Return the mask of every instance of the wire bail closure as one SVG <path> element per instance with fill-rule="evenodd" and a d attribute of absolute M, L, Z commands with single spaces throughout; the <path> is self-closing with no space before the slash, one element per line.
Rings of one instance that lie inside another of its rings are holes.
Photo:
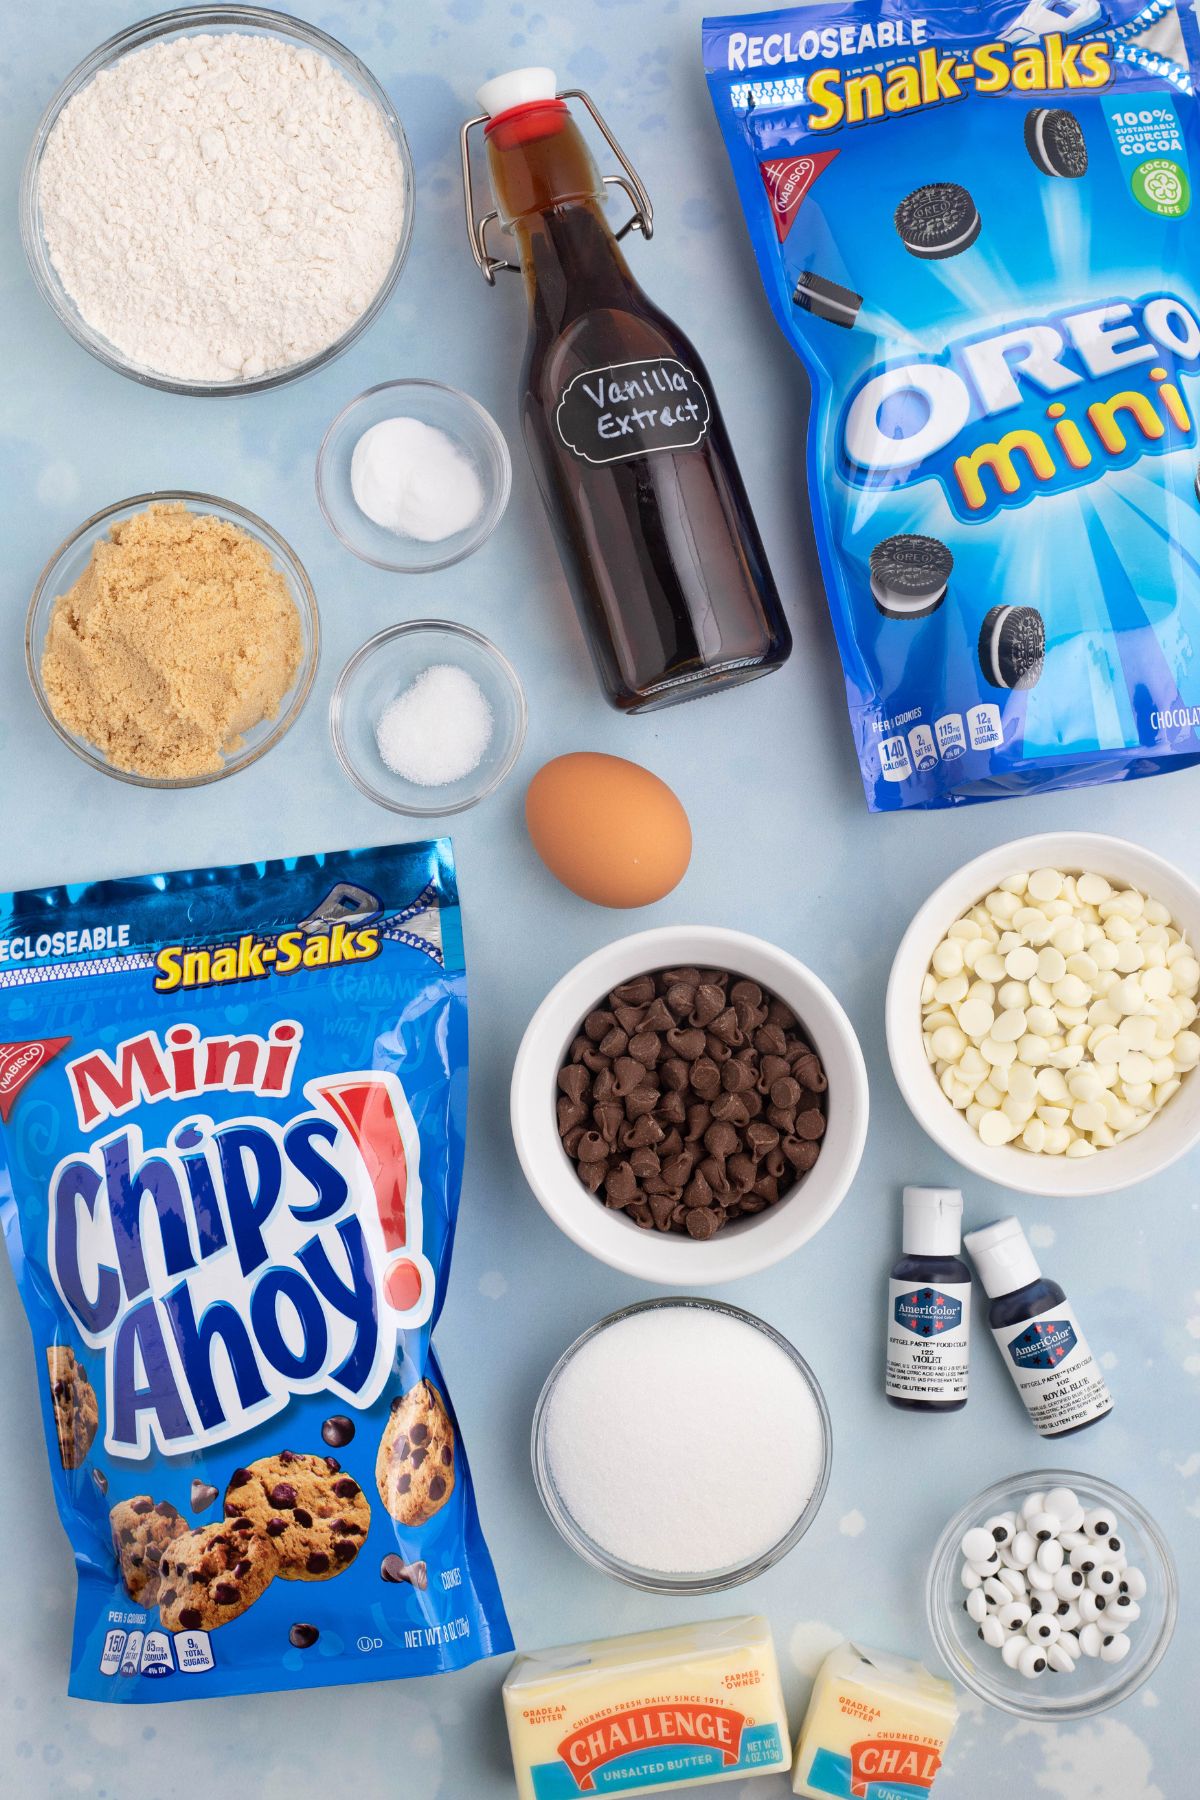
<path fill-rule="evenodd" d="M 636 229 L 648 240 L 653 236 L 653 207 L 646 189 L 633 165 L 587 93 L 579 88 L 557 92 L 556 99 L 564 101 L 576 99 L 584 106 L 620 165 L 622 174 L 602 176 L 603 185 L 621 188 L 631 202 L 633 213 L 615 233 L 617 242 Z M 499 210 L 494 208 L 476 218 L 470 159 L 469 133 L 476 127 L 490 123 L 489 115 L 483 114 L 468 120 L 461 129 L 460 146 L 467 230 L 474 260 L 489 285 L 494 285 L 496 273 L 503 270 L 519 273 L 519 265 L 507 259 L 493 256 L 488 249 L 487 228 L 500 220 Z"/>

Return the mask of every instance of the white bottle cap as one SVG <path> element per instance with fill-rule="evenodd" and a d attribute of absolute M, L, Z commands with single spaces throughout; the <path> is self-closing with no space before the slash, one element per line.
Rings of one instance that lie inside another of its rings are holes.
<path fill-rule="evenodd" d="M 903 1189 L 903 1218 L 902 1245 L 905 1255 L 957 1256 L 961 1247 L 961 1221 L 963 1201 L 961 1192 L 953 1189 L 910 1185 Z"/>
<path fill-rule="evenodd" d="M 1020 1290 L 1041 1277 L 1041 1270 L 1027 1241 L 1020 1223 L 1015 1217 L 1009 1217 L 967 1234 L 964 1240 L 987 1295 L 994 1298 Z"/>
<path fill-rule="evenodd" d="M 493 118 L 518 106 L 553 99 L 557 96 L 557 81 L 555 71 L 546 67 L 531 66 L 510 71 L 485 81 L 477 91 L 476 99 L 483 111 Z"/>

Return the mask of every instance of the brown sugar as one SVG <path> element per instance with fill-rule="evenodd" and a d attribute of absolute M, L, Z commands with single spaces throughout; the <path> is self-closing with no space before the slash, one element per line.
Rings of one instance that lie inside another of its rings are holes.
<path fill-rule="evenodd" d="M 42 663 L 42 679 L 51 708 L 62 725 L 92 743 L 116 768 L 145 776 L 173 779 L 216 773 L 250 728 L 276 714 L 299 669 L 302 651 L 301 624 L 284 575 L 261 543 L 227 519 L 193 513 L 181 502 L 157 504 L 113 525 L 108 537 L 95 543 L 88 566 L 73 587 L 54 602 Z"/>

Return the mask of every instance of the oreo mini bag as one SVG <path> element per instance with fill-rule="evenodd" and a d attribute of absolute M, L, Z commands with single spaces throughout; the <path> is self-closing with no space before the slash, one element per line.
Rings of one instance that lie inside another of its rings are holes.
<path fill-rule="evenodd" d="M 434 842 L 0 895 L 0 1219 L 31 1326 L 57 1505 L 76 1557 L 79 1579 L 69 1692 L 88 1699 L 142 1703 L 413 1675 L 458 1668 L 512 1645 L 450 1400 L 429 1340 L 444 1294 L 462 1169 L 467 1067 L 466 993 L 458 899 L 449 843 Z"/>
<path fill-rule="evenodd" d="M 706 20 L 703 59 L 770 304 L 812 378 L 808 473 L 817 539 L 868 805 L 875 811 L 944 805 L 1154 774 L 1200 758 L 1200 487 L 1196 473 L 1200 397 L 1200 122 L 1193 84 L 1199 52 L 1194 12 L 1166 0 L 987 0 L 982 5 L 918 5 L 915 0 L 819 0 L 800 9 Z"/>

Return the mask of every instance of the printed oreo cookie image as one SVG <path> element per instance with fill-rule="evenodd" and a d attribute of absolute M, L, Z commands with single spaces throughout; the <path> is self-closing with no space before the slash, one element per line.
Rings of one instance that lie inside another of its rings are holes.
<path fill-rule="evenodd" d="M 984 619 L 979 638 L 979 662 L 984 679 L 993 687 L 1009 690 L 1025 690 L 1033 688 L 1040 678 L 1044 665 L 1046 638 L 1044 619 L 1037 609 L 1027 606 L 997 605 L 989 610 Z"/>
<path fill-rule="evenodd" d="M 852 328 L 856 322 L 863 298 L 861 294 L 811 271 L 805 271 L 800 275 L 792 296 L 793 303 L 816 317 L 848 329 Z"/>
<path fill-rule="evenodd" d="M 953 556 L 946 545 L 934 537 L 917 534 L 898 534 L 881 541 L 870 553 L 869 562 L 871 592 L 879 612 L 890 618 L 909 621 L 923 618 L 937 610 L 945 597 L 953 563 Z"/>
<path fill-rule="evenodd" d="M 1063 108 L 1033 108 L 1026 115 L 1024 133 L 1026 147 L 1035 165 L 1046 175 L 1070 179 L 1079 179 L 1086 175 L 1088 167 L 1087 145 L 1082 127 L 1074 114 Z"/>
<path fill-rule="evenodd" d="M 895 209 L 894 222 L 904 247 L 915 257 L 928 260 L 949 258 L 962 253 L 975 243 L 980 233 L 981 221 L 974 199 L 965 187 L 953 182 L 936 182 L 919 187 L 907 195 Z"/>

